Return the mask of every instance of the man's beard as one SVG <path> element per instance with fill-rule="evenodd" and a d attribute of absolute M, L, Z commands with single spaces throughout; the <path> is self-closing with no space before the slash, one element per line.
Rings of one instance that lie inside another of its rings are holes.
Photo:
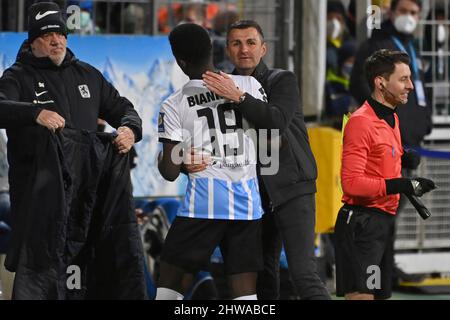
<path fill-rule="evenodd" d="M 66 54 L 66 50 L 64 50 L 64 52 L 58 55 L 49 56 L 49 57 L 55 65 L 60 66 L 64 60 Z"/>

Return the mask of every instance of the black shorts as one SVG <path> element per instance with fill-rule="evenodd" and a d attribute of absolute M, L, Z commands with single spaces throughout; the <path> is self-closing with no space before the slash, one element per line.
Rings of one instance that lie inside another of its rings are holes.
<path fill-rule="evenodd" d="M 161 260 L 168 263 L 184 269 L 186 272 L 195 273 L 201 270 L 205 271 L 209 270 L 210 258 L 215 248 L 219 246 L 222 254 L 227 274 L 231 275 L 235 274 L 260 271 L 263 267 L 262 254 L 261 225 L 261 220 L 242 221 L 240 220 L 217 220 L 176 217 L 166 237 L 161 258 Z"/>
<path fill-rule="evenodd" d="M 344 205 L 339 212 L 336 223 L 335 230 L 336 279 L 337 296 L 342 296 L 346 294 L 356 292 L 360 293 L 373 294 L 376 299 L 386 299 L 391 296 L 392 286 L 392 276 L 394 261 L 394 238 L 395 216 L 376 209 Z"/>

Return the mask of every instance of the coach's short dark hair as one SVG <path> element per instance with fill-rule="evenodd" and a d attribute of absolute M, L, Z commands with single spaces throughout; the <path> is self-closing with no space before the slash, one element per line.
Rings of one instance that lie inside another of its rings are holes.
<path fill-rule="evenodd" d="M 391 3 L 390 7 L 391 11 L 394 11 L 397 7 L 399 3 L 402 0 L 392 0 Z M 418 5 L 421 10 L 422 8 L 422 0 L 407 0 L 410 1 Z"/>
<path fill-rule="evenodd" d="M 261 27 L 256 21 L 250 20 L 240 20 L 235 22 L 228 27 L 227 36 L 227 44 L 228 42 L 228 37 L 231 31 L 235 29 L 240 29 L 255 28 L 260 36 L 262 41 L 264 41 L 264 35 Z"/>
<path fill-rule="evenodd" d="M 206 63 L 211 56 L 212 52 L 212 44 L 211 39 L 207 31 L 203 27 L 193 23 L 185 23 L 177 26 L 169 33 L 169 40 L 172 50 L 172 52 L 176 59 L 180 59 L 188 63 L 196 65 Z"/>
<path fill-rule="evenodd" d="M 410 59 L 407 53 L 398 51 L 395 51 L 384 49 L 377 51 L 370 56 L 365 62 L 365 74 L 371 90 L 375 89 L 374 81 L 376 77 L 381 76 L 387 79 L 394 73 L 396 64 L 401 63 L 407 64 L 409 67 L 410 63 Z"/>

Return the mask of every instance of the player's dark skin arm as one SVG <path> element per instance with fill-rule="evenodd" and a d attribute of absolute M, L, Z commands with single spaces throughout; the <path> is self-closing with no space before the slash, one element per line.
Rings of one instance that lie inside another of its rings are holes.
<path fill-rule="evenodd" d="M 172 156 L 173 150 L 179 145 L 172 143 L 163 143 L 163 149 L 160 153 L 158 157 L 158 167 L 159 171 L 164 178 L 169 181 L 175 181 L 178 177 L 180 173 L 181 165 L 174 162 Z M 177 154 L 180 158 L 182 156 Z"/>

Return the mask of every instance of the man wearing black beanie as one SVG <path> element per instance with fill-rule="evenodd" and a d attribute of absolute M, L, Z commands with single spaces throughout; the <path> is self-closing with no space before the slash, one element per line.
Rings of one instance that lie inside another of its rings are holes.
<path fill-rule="evenodd" d="M 28 42 L 31 46 L 32 51 L 34 55 L 39 58 L 44 57 L 49 57 L 58 67 L 62 62 L 66 54 L 67 36 L 67 29 L 60 10 L 57 4 L 47 2 L 49 3 L 38 3 L 31 6 L 28 11 Z"/>
<path fill-rule="evenodd" d="M 32 5 L 28 11 L 28 38 L 22 44 L 15 63 L 5 71 L 0 79 L 0 128 L 5 128 L 8 136 L 9 177 L 13 231 L 11 247 L 8 252 L 5 264 L 7 269 L 16 273 L 13 298 L 20 299 L 65 299 L 70 292 L 60 283 L 66 274 L 65 268 L 53 267 L 58 260 L 71 261 L 66 254 L 88 249 L 78 243 L 75 248 L 67 243 L 77 227 L 83 235 L 91 232 L 86 199 L 90 197 L 102 198 L 98 195 L 109 187 L 93 188 L 82 184 L 92 181 L 92 165 L 94 157 L 82 157 L 83 153 L 59 154 L 61 161 L 76 162 L 83 171 L 76 174 L 61 175 L 61 171 L 68 166 L 61 168 L 57 158 L 56 164 L 48 170 L 40 170 L 42 149 L 52 146 L 65 150 L 68 135 L 84 134 L 93 145 L 100 143 L 97 136 L 85 135 L 97 132 L 97 119 L 102 118 L 117 130 L 117 136 L 112 141 L 116 149 L 111 157 L 122 159 L 142 136 L 142 121 L 129 100 L 124 97 L 92 66 L 77 59 L 71 50 L 67 48 L 67 28 L 60 9 L 57 4 L 50 2 L 40 2 Z M 135 279 L 125 285 L 133 285 L 133 290 L 108 290 L 99 285 L 100 279 L 96 278 L 96 292 L 90 293 L 92 298 L 109 298 L 138 299 L 145 296 L 141 246 L 133 212 L 130 225 L 120 231 L 121 246 L 136 249 L 120 253 L 118 259 L 129 262 L 121 274 Z M 63 216 L 66 209 L 59 210 L 61 202 L 65 208 L 81 207 L 75 210 L 89 223 L 79 228 L 80 223 L 73 217 L 61 224 L 58 219 Z M 131 195 L 119 198 L 128 186 L 128 181 L 123 188 L 114 190 L 107 201 L 131 200 Z M 50 182 L 56 182 L 62 187 L 43 194 L 41 190 L 53 190 Z M 44 195 L 39 204 L 32 204 L 37 194 Z M 78 297 L 87 297 L 85 286 Z M 107 148 L 96 150 L 97 154 L 111 147 L 108 139 Z M 37 148 L 44 139 L 48 143 L 42 148 Z M 106 166 L 106 176 L 115 177 L 109 170 Z M 61 248 L 68 247 L 61 252 L 57 251 L 60 240 Z M 120 283 L 111 277 L 110 282 Z M 51 208 L 57 208 L 51 216 Z M 115 208 L 121 207 L 114 201 Z M 84 191 L 77 189 L 83 185 Z M 82 196 L 75 194 L 82 191 Z M 94 237 L 101 237 L 97 232 Z"/>
<path fill-rule="evenodd" d="M 44 2 L 42 3 L 38 3 L 31 6 L 28 11 L 28 41 L 31 43 L 37 38 L 49 32 L 57 32 L 63 34 L 67 39 L 67 31 L 65 23 L 60 10 L 56 3 L 48 2 Z"/>

